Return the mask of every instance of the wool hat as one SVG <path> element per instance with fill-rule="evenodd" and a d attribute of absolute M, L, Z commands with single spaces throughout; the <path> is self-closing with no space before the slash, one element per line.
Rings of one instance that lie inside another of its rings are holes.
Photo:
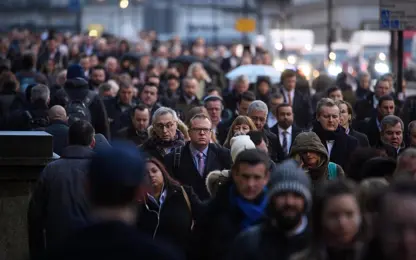
<path fill-rule="evenodd" d="M 144 178 L 145 174 L 145 156 L 135 145 L 123 142 L 113 142 L 111 146 L 103 147 L 97 150 L 90 163 L 89 181 L 95 185 L 110 185 L 115 184 L 129 186 L 140 185 Z"/>
<path fill-rule="evenodd" d="M 245 150 L 250 149 L 255 149 L 256 147 L 254 143 L 253 143 L 248 135 L 239 135 L 241 136 L 236 136 L 232 138 L 230 142 L 231 146 L 231 153 L 232 161 L 234 162 L 238 155 L 240 153 Z"/>
<path fill-rule="evenodd" d="M 310 178 L 302 168 L 300 168 L 298 163 L 294 159 L 290 159 L 285 161 L 276 167 L 275 172 L 271 175 L 272 177 L 269 184 L 269 188 L 268 195 L 269 199 L 275 195 L 279 193 L 292 192 L 300 195 L 304 198 L 305 202 L 305 208 L 308 212 L 312 206 L 312 192 L 311 194 L 312 183 Z"/>
<path fill-rule="evenodd" d="M 78 64 L 71 64 L 67 69 L 67 79 L 70 79 L 81 78 L 85 79 L 85 73 L 83 67 Z"/>

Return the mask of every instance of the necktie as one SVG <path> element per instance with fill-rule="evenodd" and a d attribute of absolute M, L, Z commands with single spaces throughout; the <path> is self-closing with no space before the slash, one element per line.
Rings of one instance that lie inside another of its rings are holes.
<path fill-rule="evenodd" d="M 285 156 L 288 155 L 287 142 L 287 131 L 283 131 L 282 133 L 283 137 L 282 144 L 282 148 Z"/>
<path fill-rule="evenodd" d="M 288 92 L 288 103 L 291 107 L 292 105 L 292 97 L 290 92 Z"/>
<path fill-rule="evenodd" d="M 199 172 L 202 177 L 204 173 L 205 164 L 204 157 L 203 153 L 199 153 L 197 154 L 198 162 L 198 172 Z"/>

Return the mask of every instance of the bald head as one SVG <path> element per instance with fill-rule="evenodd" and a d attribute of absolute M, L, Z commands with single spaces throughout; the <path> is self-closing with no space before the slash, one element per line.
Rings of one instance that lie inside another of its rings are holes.
<path fill-rule="evenodd" d="M 66 122 L 67 120 L 67 116 L 66 111 L 63 106 L 58 105 L 54 105 L 56 106 L 51 107 L 48 113 L 48 116 L 50 121 L 56 120 L 60 120 Z"/>

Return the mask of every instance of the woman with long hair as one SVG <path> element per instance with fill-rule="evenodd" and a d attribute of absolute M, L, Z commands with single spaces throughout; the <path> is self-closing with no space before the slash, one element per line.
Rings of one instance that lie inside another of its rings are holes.
<path fill-rule="evenodd" d="M 238 116 L 233 122 L 229 130 L 225 141 L 223 145 L 226 148 L 230 149 L 231 147 L 230 142 L 233 137 L 239 135 L 244 135 L 251 131 L 256 131 L 257 129 L 250 117 L 244 116 Z"/>
<path fill-rule="evenodd" d="M 363 248 L 365 237 L 364 239 L 363 219 L 358 196 L 358 188 L 352 180 L 345 179 L 338 180 L 327 182 L 321 186 L 317 186 L 312 213 L 312 232 L 311 246 L 306 250 L 294 256 L 291 260 L 357 260 L 361 259 Z"/>
<path fill-rule="evenodd" d="M 151 235 L 154 239 L 169 243 L 185 253 L 188 251 L 188 246 L 190 243 L 192 227 L 201 211 L 201 202 L 190 187 L 183 186 L 171 177 L 161 162 L 154 158 L 149 158 L 146 162 L 148 183 L 150 184 L 150 190 L 145 196 L 139 210 L 139 217 L 137 223 L 140 230 Z"/>
<path fill-rule="evenodd" d="M 211 86 L 212 80 L 207 72 L 204 67 L 202 63 L 196 62 L 190 65 L 187 72 L 187 77 L 191 77 L 196 79 L 199 85 L 198 91 L 197 92 L 197 96 L 200 101 L 206 94 L 206 90 Z"/>

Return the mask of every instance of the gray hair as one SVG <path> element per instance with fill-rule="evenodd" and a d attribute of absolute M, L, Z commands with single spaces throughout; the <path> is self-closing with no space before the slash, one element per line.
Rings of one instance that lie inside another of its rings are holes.
<path fill-rule="evenodd" d="M 31 99 L 32 103 L 34 101 L 41 100 L 45 102 L 45 103 L 49 101 L 50 97 L 50 90 L 48 86 L 42 84 L 38 84 L 31 89 Z"/>
<path fill-rule="evenodd" d="M 404 130 L 404 124 L 402 120 L 398 117 L 394 115 L 388 115 L 383 118 L 380 124 L 381 126 L 381 132 L 384 132 L 387 128 L 388 127 L 394 126 L 400 123 L 402 131 Z"/>
<path fill-rule="evenodd" d="M 334 106 L 338 107 L 336 102 L 333 100 L 329 98 L 323 98 L 318 101 L 316 109 L 316 115 L 317 117 L 321 115 L 320 114 L 322 107 L 326 106 L 327 107 L 334 107 Z"/>
<path fill-rule="evenodd" d="M 152 122 L 155 122 L 158 117 L 164 115 L 169 114 L 173 115 L 172 116 L 175 121 L 179 121 L 177 114 L 174 110 L 168 107 L 159 107 L 154 113 L 152 117 Z"/>
<path fill-rule="evenodd" d="M 263 101 L 259 100 L 255 100 L 249 105 L 248 110 L 248 114 L 250 114 L 254 111 L 262 111 L 268 114 L 268 108 L 266 104 Z"/>
<path fill-rule="evenodd" d="M 413 130 L 416 126 L 416 120 L 411 121 L 408 125 L 408 132 L 411 134 Z"/>
<path fill-rule="evenodd" d="M 367 72 L 363 71 L 359 73 L 358 76 L 359 80 L 360 80 L 364 77 L 370 77 L 370 74 Z"/>

